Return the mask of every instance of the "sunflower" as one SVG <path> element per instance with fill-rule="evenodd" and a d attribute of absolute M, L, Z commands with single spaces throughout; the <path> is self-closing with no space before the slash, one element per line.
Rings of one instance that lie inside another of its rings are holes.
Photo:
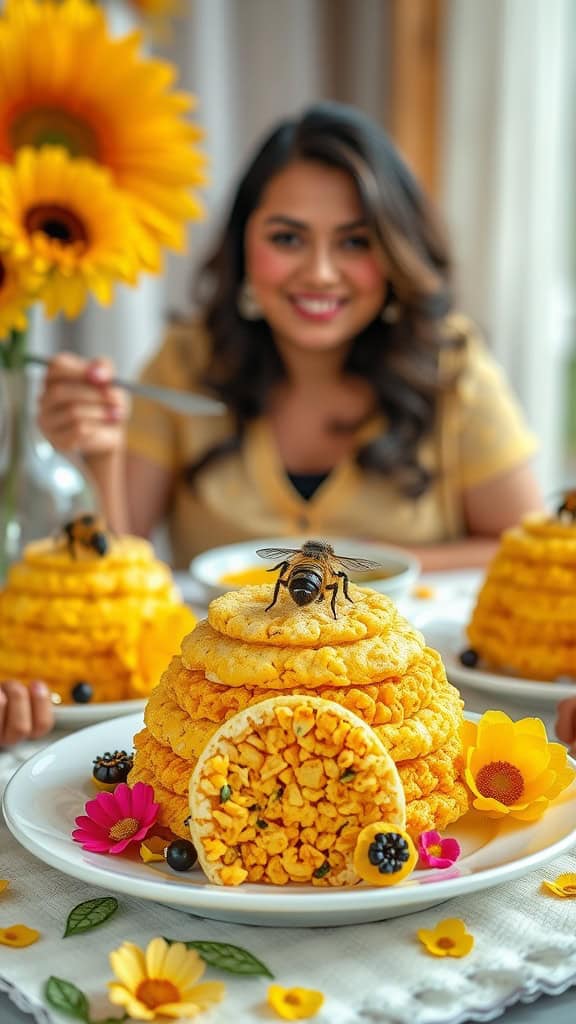
<path fill-rule="evenodd" d="M 193 106 L 194 98 L 172 90 L 176 70 L 168 63 L 139 55 L 140 35 L 134 32 L 122 38 L 110 38 L 103 13 L 89 0 L 43 0 L 8 0 L 6 12 L 0 19 L 0 161 L 12 161 L 22 146 L 62 145 L 72 156 L 88 158 L 107 168 L 127 197 L 156 251 L 147 269 L 159 270 L 159 246 L 165 245 L 181 251 L 184 246 L 184 221 L 202 216 L 202 206 L 190 188 L 204 182 L 204 157 L 195 146 L 202 132 L 183 117 Z"/>
<path fill-rule="evenodd" d="M 540 817 L 553 799 L 573 781 L 575 773 L 567 761 L 567 752 L 561 744 L 548 742 L 545 727 L 539 719 L 527 718 L 514 722 L 505 713 L 498 711 L 486 711 L 477 725 L 471 722 L 463 723 L 463 736 L 466 761 L 465 780 L 473 795 L 473 806 L 489 818 L 499 818 L 507 815 L 518 820 L 533 821 Z"/>
<path fill-rule="evenodd" d="M 8 254 L 0 254 L 0 345 L 8 338 L 13 330 L 22 331 L 26 328 L 27 322 L 26 312 L 32 301 L 36 297 L 41 286 L 42 276 L 35 273 L 27 267 L 18 265 Z M 2 225 L 0 221 L 0 238 L 2 234 Z"/>
<path fill-rule="evenodd" d="M 109 955 L 111 967 L 118 981 L 109 983 L 109 999 L 113 1004 L 124 1007 L 128 1015 L 139 1020 L 174 1019 L 190 1019 L 222 1000 L 225 991 L 223 983 L 217 981 L 197 983 L 204 973 L 206 966 L 195 950 L 188 950 L 184 944 L 179 942 L 170 945 L 162 938 L 158 937 L 151 940 L 145 951 L 133 943 L 125 942 Z"/>
<path fill-rule="evenodd" d="M 62 148 L 47 147 L 39 151 L 27 148 L 20 151 L 14 165 L 0 166 L 0 257 L 9 254 L 21 267 L 47 275 L 41 295 L 49 317 L 61 311 L 73 318 L 81 311 L 90 291 L 102 304 L 109 304 L 112 297 L 112 284 L 117 280 L 134 283 L 139 268 L 137 255 L 140 232 L 119 192 L 111 185 L 108 173 L 85 160 L 71 160 Z"/>

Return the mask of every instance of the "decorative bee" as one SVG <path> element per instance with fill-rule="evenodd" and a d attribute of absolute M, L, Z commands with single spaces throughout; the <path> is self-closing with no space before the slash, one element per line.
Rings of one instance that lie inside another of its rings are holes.
<path fill-rule="evenodd" d="M 560 520 L 567 520 L 571 522 L 576 522 L 576 489 L 572 489 L 565 492 L 562 502 L 558 507 L 556 512 L 557 516 Z"/>
<path fill-rule="evenodd" d="M 281 570 L 275 585 L 272 602 L 267 606 L 266 611 L 273 607 L 277 600 L 281 586 L 285 586 L 294 602 L 299 606 L 305 606 L 316 600 L 322 601 L 326 592 L 331 591 L 330 605 L 334 618 L 337 618 L 336 603 L 339 587 L 341 587 L 345 598 L 352 601 L 348 591 L 349 578 L 344 569 L 360 571 L 366 571 L 380 567 L 379 563 L 368 559 L 336 555 L 331 545 L 322 541 L 308 540 L 300 549 L 282 548 L 270 548 L 258 549 L 256 553 L 263 558 L 282 558 L 270 571 Z"/>
<path fill-rule="evenodd" d="M 62 531 L 66 539 L 68 550 L 72 558 L 77 558 L 77 546 L 94 550 L 102 558 L 109 550 L 109 538 L 103 518 L 92 515 L 84 515 L 65 524 Z"/>

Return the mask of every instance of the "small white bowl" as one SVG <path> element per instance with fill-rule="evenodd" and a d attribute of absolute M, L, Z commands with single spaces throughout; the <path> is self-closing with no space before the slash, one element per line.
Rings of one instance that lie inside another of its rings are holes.
<path fill-rule="evenodd" d="M 223 582 L 223 576 L 254 568 L 265 570 L 275 564 L 273 560 L 263 559 L 256 555 L 256 549 L 271 547 L 298 549 L 310 537 L 277 537 L 257 539 L 210 549 L 195 557 L 190 563 L 189 571 L 193 579 L 202 586 L 208 601 L 232 589 L 238 589 L 243 583 Z M 339 555 L 371 559 L 381 565 L 384 576 L 377 579 L 372 578 L 372 571 L 350 576 L 354 581 L 397 599 L 408 594 L 420 574 L 420 564 L 416 558 L 401 548 L 379 544 L 375 542 L 323 537 Z M 271 573 L 264 576 L 265 581 L 274 582 L 275 574 Z"/>

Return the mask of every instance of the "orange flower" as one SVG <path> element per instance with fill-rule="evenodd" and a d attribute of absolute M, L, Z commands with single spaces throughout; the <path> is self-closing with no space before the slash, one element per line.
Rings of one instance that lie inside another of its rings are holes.
<path fill-rule="evenodd" d="M 19 948 L 28 946 L 37 941 L 41 933 L 20 923 L 14 925 L 0 929 L 0 944 Z"/>

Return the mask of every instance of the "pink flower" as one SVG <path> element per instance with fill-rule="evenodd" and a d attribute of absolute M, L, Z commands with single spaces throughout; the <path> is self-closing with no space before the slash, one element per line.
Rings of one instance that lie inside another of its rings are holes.
<path fill-rule="evenodd" d="M 457 840 L 453 838 L 442 839 L 438 831 L 430 830 L 420 834 L 417 845 L 420 861 L 427 867 L 442 869 L 451 867 L 458 859 L 461 853 L 461 847 Z"/>
<path fill-rule="evenodd" d="M 102 792 L 94 799 L 87 802 L 85 806 L 85 814 L 76 818 L 75 822 L 78 827 L 72 834 L 74 841 L 81 843 L 83 848 L 91 852 L 121 854 L 130 843 L 139 842 L 145 837 L 158 816 L 159 804 L 153 802 L 154 794 L 153 788 L 146 783 L 138 782 L 132 788 L 125 783 L 118 784 L 112 792 Z"/>

